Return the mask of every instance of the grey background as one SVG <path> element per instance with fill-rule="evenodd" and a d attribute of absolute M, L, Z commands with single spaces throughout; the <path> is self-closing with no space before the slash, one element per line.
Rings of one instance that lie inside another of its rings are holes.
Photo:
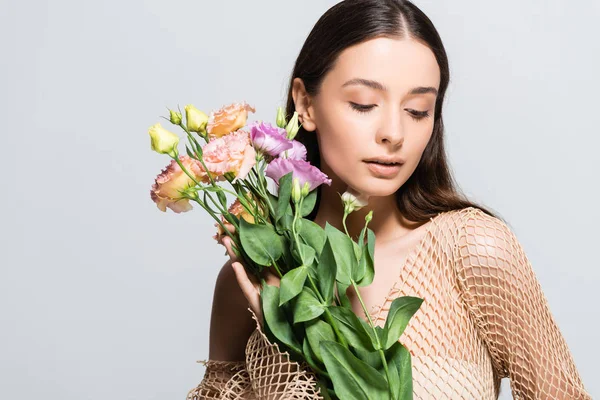
<path fill-rule="evenodd" d="M 213 223 L 199 208 L 187 214 L 160 213 L 149 197 L 150 185 L 169 159 L 151 151 L 147 131 L 169 107 L 191 103 L 206 111 L 230 102 L 245 99 L 258 108 L 252 119 L 273 119 L 276 106 L 284 103 L 287 80 L 296 56 L 312 25 L 335 1 L 84 1 L 20 2 L 0 1 L 0 90 L 2 194 L 0 200 L 0 399 L 180 399 L 202 379 L 204 368 L 194 361 L 208 357 L 208 331 L 214 281 L 225 259 L 223 248 L 212 242 Z M 445 110 L 449 156 L 459 184 L 471 198 L 495 209 L 509 221 L 525 248 L 590 394 L 599 396 L 597 330 L 600 275 L 597 251 L 600 222 L 597 155 L 599 126 L 598 99 L 600 12 L 599 1 L 515 0 L 498 2 L 416 0 L 438 28 L 449 53 L 452 77 Z M 502 399 L 511 398 L 505 384 Z"/>

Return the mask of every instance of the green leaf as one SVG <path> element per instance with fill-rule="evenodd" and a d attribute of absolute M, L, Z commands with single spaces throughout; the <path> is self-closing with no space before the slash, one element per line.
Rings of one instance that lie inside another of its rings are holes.
<path fill-rule="evenodd" d="M 243 249 L 253 261 L 262 266 L 269 266 L 274 261 L 280 258 L 283 253 L 283 246 L 282 237 L 277 234 L 271 226 L 249 223 L 244 218 L 240 218 L 240 230 L 239 234 Z"/>
<path fill-rule="evenodd" d="M 334 341 L 323 341 L 321 344 L 321 353 L 327 370 L 330 374 L 336 394 L 340 399 L 349 400 L 389 400 L 387 381 L 377 370 L 355 356 L 346 348 Z"/>
<path fill-rule="evenodd" d="M 291 207 L 290 205 L 283 216 L 277 220 L 276 224 L 280 227 L 281 227 L 282 231 L 289 231 L 291 235 L 292 229 L 293 217 Z"/>
<path fill-rule="evenodd" d="M 399 342 L 395 342 L 393 346 L 386 352 L 386 360 L 388 364 L 388 370 L 390 375 L 391 383 L 390 384 L 393 396 L 393 400 L 413 400 L 412 365 L 410 352 Z"/>
<path fill-rule="evenodd" d="M 297 221 L 298 227 L 298 233 L 303 240 L 314 249 L 318 255 L 320 255 L 324 245 L 327 237 L 325 232 L 319 225 L 312 221 L 307 219 L 302 218 Z"/>
<path fill-rule="evenodd" d="M 316 189 L 312 191 L 302 200 L 302 206 L 300 212 L 301 216 L 303 217 L 311 213 L 316 203 L 317 193 L 317 189 Z"/>
<path fill-rule="evenodd" d="M 187 144 L 185 146 L 187 155 L 191 158 L 195 159 L 197 160 L 198 158 L 189 148 Z"/>
<path fill-rule="evenodd" d="M 296 296 L 301 292 L 308 274 L 308 268 L 304 266 L 300 266 L 302 267 L 295 268 L 287 272 L 283 277 L 280 282 L 280 306 Z"/>
<path fill-rule="evenodd" d="M 279 287 L 265 284 L 261 291 L 261 301 L 265 323 L 276 338 L 286 345 L 300 354 L 302 354 L 300 343 L 296 339 L 292 329 L 285 315 L 284 309 L 279 306 Z"/>
<path fill-rule="evenodd" d="M 354 274 L 358 266 L 358 262 L 355 256 L 353 243 L 352 239 L 333 226 L 326 222 L 325 232 L 332 248 L 335 249 L 334 256 L 336 261 L 337 269 L 336 279 L 345 284 L 349 285 Z"/>
<path fill-rule="evenodd" d="M 311 348 L 315 356 L 319 361 L 323 361 L 320 348 L 320 343 L 325 340 L 330 341 L 336 341 L 336 337 L 334 332 L 331 326 L 327 323 L 318 319 L 313 322 L 307 323 L 306 328 L 306 336 L 308 339 Z"/>
<path fill-rule="evenodd" d="M 345 284 L 340 282 L 336 280 L 338 296 L 340 300 L 342 306 L 349 309 L 353 309 L 350 301 L 346 292 L 350 284 Z"/>
<path fill-rule="evenodd" d="M 388 313 L 384 328 L 386 334 L 385 349 L 389 348 L 396 342 L 397 342 L 404 331 L 409 321 L 419 308 L 423 301 L 423 299 L 409 296 L 402 296 L 393 300 Z"/>
<path fill-rule="evenodd" d="M 278 220 L 284 216 L 286 212 L 287 207 L 291 207 L 290 205 L 290 201 L 292 186 L 292 180 L 293 172 L 289 172 L 281 177 L 279 181 L 278 198 L 276 213 L 276 219 Z"/>
<path fill-rule="evenodd" d="M 310 344 L 306 335 L 304 335 L 303 344 L 303 355 L 304 359 L 309 365 L 313 371 L 317 374 L 317 378 L 322 379 L 326 385 L 327 383 L 327 379 L 331 379 L 330 378 L 329 374 L 325 371 L 323 363 L 317 360 L 316 356 L 314 352 L 311 348 Z"/>
<path fill-rule="evenodd" d="M 357 261 L 360 260 L 362 252 L 362 250 L 360 246 L 355 242 L 352 240 L 351 240 L 353 245 L 354 253 Z M 356 278 L 355 281 L 357 280 Z"/>
<path fill-rule="evenodd" d="M 370 351 L 376 350 L 374 341 L 365 326 L 364 321 L 357 316 L 352 309 L 338 306 L 330 306 L 329 311 L 337 323 L 337 327 L 340 332 L 345 338 L 350 346 Z"/>
<path fill-rule="evenodd" d="M 313 290 L 310 288 L 305 286 L 298 297 L 293 310 L 293 322 L 294 324 L 311 320 L 323 314 L 325 306 L 321 304 Z"/>
<path fill-rule="evenodd" d="M 311 265 L 315 259 L 316 254 L 313 248 L 303 243 L 299 243 L 297 246 L 294 241 L 294 253 L 298 255 L 297 260 L 303 265 Z"/>
<path fill-rule="evenodd" d="M 358 358 L 362 360 L 380 372 L 380 373 L 384 374 L 385 372 L 382 361 L 381 356 L 378 350 L 372 351 L 368 351 L 364 349 L 354 349 L 354 352 Z"/>
<path fill-rule="evenodd" d="M 358 279 L 356 281 L 358 286 L 366 286 L 370 285 L 373 281 L 375 273 L 374 266 L 374 257 L 375 235 L 372 230 L 367 228 L 368 235 L 368 241 L 366 245 L 366 249 L 363 245 L 363 250 L 361 260 L 359 263 L 359 267 L 357 268 L 359 272 L 357 275 L 363 275 Z"/>
<path fill-rule="evenodd" d="M 224 207 L 226 209 L 228 208 L 226 195 L 225 194 L 223 191 L 217 191 L 217 196 L 223 208 Z"/>
<path fill-rule="evenodd" d="M 368 246 L 367 246 L 369 254 L 374 261 L 375 252 L 374 254 L 375 248 L 375 240 L 376 238 L 374 233 L 371 229 L 367 228 L 367 234 Z"/>
<path fill-rule="evenodd" d="M 328 240 L 327 240 L 323 248 L 317 268 L 317 284 L 320 292 L 324 299 L 326 304 L 330 305 L 332 303 L 334 294 L 335 287 L 336 265 L 333 250 Z"/>

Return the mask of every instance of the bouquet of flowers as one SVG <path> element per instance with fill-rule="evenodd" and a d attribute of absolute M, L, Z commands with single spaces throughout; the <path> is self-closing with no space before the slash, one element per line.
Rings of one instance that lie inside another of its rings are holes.
<path fill-rule="evenodd" d="M 186 155 L 179 155 L 179 136 L 157 123 L 149 129 L 152 150 L 171 157 L 171 162 L 157 177 L 151 191 L 151 197 L 161 211 L 186 212 L 192 209 L 190 201 L 197 203 L 216 220 L 216 240 L 228 235 L 234 244 L 233 249 L 248 271 L 262 281 L 261 300 L 266 335 L 297 361 L 305 361 L 317 376 L 321 394 L 326 399 L 384 399 L 389 400 L 412 399 L 411 355 L 398 340 L 410 319 L 421 305 L 422 299 L 406 296 L 393 299 L 384 327 L 374 325 L 357 287 L 369 285 L 374 279 L 375 234 L 368 227 L 373 212 L 368 213 L 357 243 L 348 234 L 345 221 L 350 213 L 367 205 L 348 190 L 340 197 L 344 205 L 343 232 L 326 222 L 325 229 L 305 217 L 313 210 L 316 200 L 316 187 L 332 182 L 326 175 L 306 161 L 306 148 L 294 139 L 299 129 L 297 112 L 287 121 L 281 107 L 277 109 L 276 124 L 258 121 L 247 124 L 248 113 L 256 110 L 245 102 L 229 104 L 208 115 L 191 105 L 185 105 L 185 119 L 180 111 L 170 110 L 169 122 L 183 129 L 187 138 Z M 355 290 L 369 321 L 359 318 L 353 311 L 346 291 L 351 285 Z M 272 267 L 281 279 L 279 287 L 266 284 L 261 278 L 263 269 Z M 269 191 L 267 177 L 275 182 L 276 194 Z M 225 227 L 226 223 L 235 227 L 234 233 Z M 228 205 L 227 194 L 236 199 Z"/>

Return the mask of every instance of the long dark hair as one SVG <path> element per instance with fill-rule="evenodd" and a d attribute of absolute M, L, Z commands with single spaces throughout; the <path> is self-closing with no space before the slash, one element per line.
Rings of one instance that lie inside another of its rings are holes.
<path fill-rule="evenodd" d="M 470 207 L 475 207 L 494 217 L 499 217 L 489 210 L 468 200 L 458 189 L 447 162 L 444 145 L 442 106 L 449 79 L 448 59 L 441 38 L 429 18 L 409 0 L 345 0 L 330 8 L 316 23 L 307 38 L 296 60 L 290 80 L 286 108 L 286 118 L 290 119 L 296 109 L 292 95 L 292 81 L 297 77 L 303 80 L 307 93 L 312 96 L 318 94 L 324 77 L 333 66 L 338 56 L 345 48 L 376 37 L 404 38 L 409 37 L 427 45 L 435 55 L 441 74 L 440 84 L 435 109 L 433 133 L 418 165 L 412 175 L 396 192 L 397 204 L 400 212 L 409 220 L 420 222 L 427 220 L 441 212 Z M 316 135 L 307 133 L 301 126 L 296 138 L 307 147 L 307 160 L 313 165 L 320 168 L 320 154 Z M 319 186 L 316 206 L 306 218 L 313 220 L 319 208 L 321 193 Z"/>

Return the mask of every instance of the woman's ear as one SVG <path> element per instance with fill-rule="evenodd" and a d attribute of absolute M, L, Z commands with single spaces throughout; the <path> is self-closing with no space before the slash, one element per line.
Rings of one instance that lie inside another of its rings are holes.
<path fill-rule="evenodd" d="M 295 108 L 298 114 L 299 123 L 301 123 L 303 128 L 307 131 L 314 131 L 316 128 L 316 124 L 314 120 L 314 112 L 312 102 L 312 100 L 306 91 L 304 84 L 301 78 L 295 77 L 292 83 L 292 96 L 295 104 Z"/>

